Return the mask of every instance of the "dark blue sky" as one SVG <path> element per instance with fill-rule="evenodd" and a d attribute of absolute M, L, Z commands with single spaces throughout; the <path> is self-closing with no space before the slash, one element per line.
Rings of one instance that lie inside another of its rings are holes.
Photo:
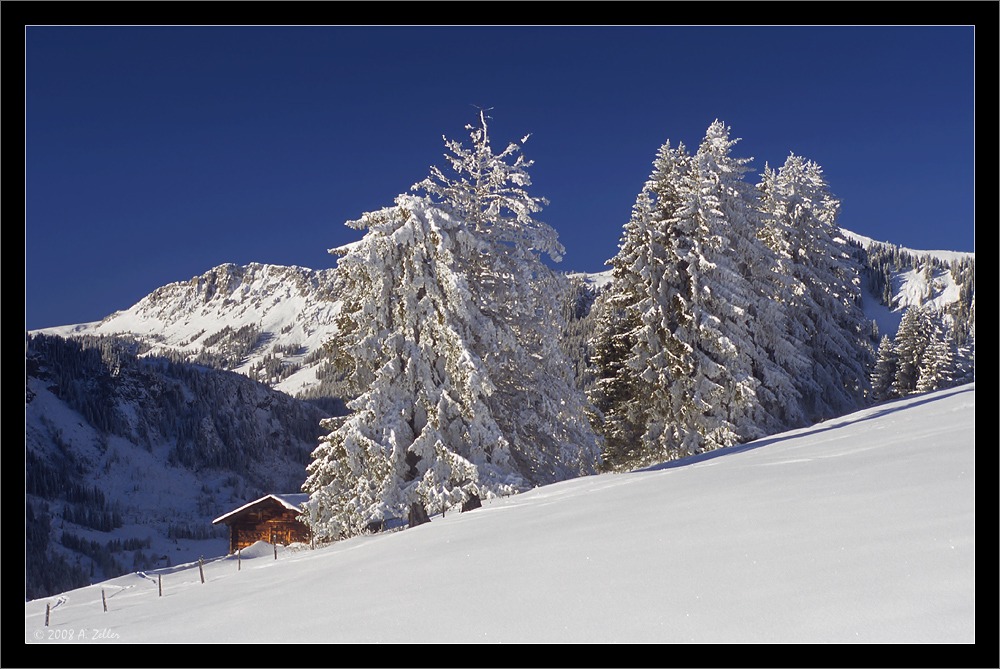
<path fill-rule="evenodd" d="M 445 166 L 443 136 L 465 142 L 478 105 L 491 108 L 494 150 L 531 132 L 524 153 L 533 160 L 531 193 L 551 202 L 537 217 L 555 227 L 568 251 L 561 270 L 604 271 L 658 148 L 667 140 L 696 149 L 710 123 L 719 118 L 741 139 L 733 154 L 753 158 L 752 167 L 780 166 L 791 151 L 820 163 L 842 207 L 842 227 L 911 248 L 974 251 L 974 27 L 25 27 L 25 308 L 27 329 L 93 321 L 130 306 L 159 286 L 197 276 L 219 264 L 256 262 L 322 268 L 335 265 L 326 250 L 361 237 L 343 223 L 386 205 L 427 175 L 430 164 Z"/>

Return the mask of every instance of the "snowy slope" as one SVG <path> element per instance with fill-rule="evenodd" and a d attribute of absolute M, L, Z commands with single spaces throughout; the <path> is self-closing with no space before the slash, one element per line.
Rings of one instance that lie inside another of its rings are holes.
<path fill-rule="evenodd" d="M 808 428 L 630 474 L 591 476 L 548 486 L 399 532 L 357 538 L 312 551 L 282 549 L 275 561 L 271 546 L 258 544 L 238 565 L 235 556 L 209 561 L 201 584 L 197 564 L 126 576 L 24 605 L 26 643 L 65 641 L 209 643 L 320 642 L 975 642 L 975 384 L 883 404 Z M 51 627 L 44 626 L 46 604 L 53 605 Z M 108 613 L 102 611 L 101 590 L 108 596 Z M 163 597 L 158 597 L 156 577 L 162 577 Z"/>
<path fill-rule="evenodd" d="M 613 281 L 613 270 L 609 269 L 599 273 L 572 273 L 568 275 L 571 278 L 578 278 L 582 280 L 592 289 L 599 292 L 605 289 Z"/>
<path fill-rule="evenodd" d="M 63 441 L 71 446 L 74 456 L 85 464 L 95 463 L 85 483 L 100 489 L 107 499 L 123 507 L 124 526 L 110 533 L 101 533 L 58 520 L 60 529 L 104 543 L 110 539 L 153 537 L 153 544 L 146 552 L 169 556 L 174 562 L 189 561 L 200 553 L 216 554 L 225 552 L 228 543 L 223 537 L 198 541 L 186 539 L 171 541 L 165 538 L 169 524 L 188 524 L 195 526 L 204 522 L 206 513 L 198 513 L 206 484 L 218 485 L 225 475 L 206 472 L 197 473 L 185 468 L 167 466 L 163 448 L 150 452 L 117 436 L 109 436 L 103 451 L 99 433 L 35 379 L 29 379 L 28 384 L 35 397 L 25 411 L 25 447 L 40 453 L 55 450 L 46 434 L 50 425 L 57 426 Z M 275 463 L 283 475 L 289 476 L 294 463 Z M 60 508 L 60 502 L 49 502 L 53 513 Z M 232 501 L 227 496 L 220 502 L 231 505 Z"/>
<path fill-rule="evenodd" d="M 941 311 L 950 304 L 959 299 L 960 287 L 954 280 L 949 271 L 935 271 L 930 287 L 922 270 L 906 269 L 893 276 L 893 298 L 891 306 L 883 305 L 875 295 L 865 294 L 863 311 L 867 319 L 875 322 L 880 334 L 893 336 L 897 331 L 903 316 L 908 308 L 915 306 L 926 306 Z"/>
<path fill-rule="evenodd" d="M 915 250 L 883 242 L 842 229 L 845 237 L 870 250 L 873 246 L 896 250 L 911 257 L 925 260 L 921 269 L 906 267 L 894 273 L 891 280 L 891 305 L 884 305 L 877 295 L 865 294 L 863 310 L 867 319 L 875 322 L 881 335 L 892 335 L 896 334 L 903 315 L 908 308 L 916 306 L 926 306 L 942 312 L 950 305 L 960 299 L 960 287 L 951 272 L 940 267 L 932 268 L 930 282 L 922 269 L 928 259 L 932 259 L 946 266 L 952 263 L 975 259 L 975 253 L 935 250 Z"/>

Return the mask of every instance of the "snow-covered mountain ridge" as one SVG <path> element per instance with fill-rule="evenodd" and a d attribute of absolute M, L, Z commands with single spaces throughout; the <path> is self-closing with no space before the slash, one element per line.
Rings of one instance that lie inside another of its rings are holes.
<path fill-rule="evenodd" d="M 933 258 L 947 264 L 956 261 L 960 261 L 975 258 L 975 253 L 944 250 L 918 250 L 900 246 L 887 241 L 878 241 L 873 238 L 858 234 L 848 230 L 842 229 L 846 239 L 867 248 L 875 245 L 893 248 L 914 257 L 922 258 L 927 257 Z"/>
<path fill-rule="evenodd" d="M 38 332 L 67 337 L 125 335 L 139 339 L 149 348 L 143 355 L 162 356 L 231 369 L 292 395 L 317 384 L 317 353 L 328 338 L 339 306 L 335 296 L 336 269 L 314 270 L 293 266 L 225 264 L 211 269 L 205 274 L 158 288 L 130 308 L 110 315 L 99 322 L 45 329 Z M 274 374 L 274 369 L 265 369 L 264 363 L 269 358 L 280 362 L 291 374 Z"/>
<path fill-rule="evenodd" d="M 636 472 L 582 477 L 487 503 L 479 510 L 433 517 L 431 523 L 397 532 L 358 537 L 313 550 L 301 545 L 279 549 L 259 543 L 242 555 L 206 560 L 202 584 L 197 562 L 129 574 L 101 583 L 24 603 L 25 643 L 536 643 L 763 643 L 976 643 L 976 524 L 975 383 L 928 394 L 909 396 L 806 428 Z"/>

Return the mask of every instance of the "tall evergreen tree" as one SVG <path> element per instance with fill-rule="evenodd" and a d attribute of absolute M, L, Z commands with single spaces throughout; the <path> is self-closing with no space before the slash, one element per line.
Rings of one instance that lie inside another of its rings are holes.
<path fill-rule="evenodd" d="M 674 420 L 684 399 L 675 381 L 690 373 L 691 350 L 673 335 L 681 320 L 688 319 L 685 309 L 690 288 L 683 261 L 677 261 L 677 248 L 686 245 L 673 221 L 685 191 L 691 158 L 682 143 L 673 149 L 667 141 L 657 153 L 652 174 L 638 196 L 631 219 L 624 227 L 618 254 L 607 263 L 612 266 L 613 282 L 602 300 L 603 315 L 592 345 L 599 382 L 593 398 L 603 413 L 607 464 L 612 468 L 634 467 L 675 457 L 684 434 Z"/>
<path fill-rule="evenodd" d="M 923 393 L 950 387 L 954 382 L 954 376 L 956 372 L 954 356 L 949 340 L 940 330 L 936 330 L 925 352 L 921 366 L 919 379 L 916 388 L 916 392 Z"/>
<path fill-rule="evenodd" d="M 469 148 L 448 140 L 450 173 L 432 166 L 430 176 L 412 188 L 423 191 L 444 210 L 466 223 L 466 227 L 482 243 L 481 252 L 467 259 L 465 268 L 473 301 L 493 325 L 487 334 L 469 333 L 471 349 L 481 357 L 497 390 L 487 403 L 511 446 L 511 454 L 526 479 L 535 486 L 590 472 L 600 458 L 600 442 L 587 418 L 593 409 L 585 395 L 575 387 L 573 369 L 558 343 L 564 328 L 561 298 L 568 290 L 567 279 L 542 263 L 543 253 L 558 263 L 565 251 L 554 228 L 532 217 L 548 201 L 528 195 L 530 160 L 526 160 L 521 150 L 529 135 L 494 155 L 490 142 L 485 113 L 480 110 L 478 127 L 467 125 L 472 141 Z"/>
<path fill-rule="evenodd" d="M 370 522 L 401 516 L 417 500 L 433 511 L 457 504 L 474 494 L 483 498 L 594 471 L 600 450 L 586 413 L 590 406 L 573 384 L 572 371 L 558 344 L 561 309 L 558 278 L 538 260 L 540 250 L 556 255 L 561 251 L 554 230 L 530 217 L 540 203 L 522 189 L 530 183 L 518 144 L 495 156 L 489 146 L 484 115 L 479 128 L 472 128 L 473 149 L 450 142 L 455 179 L 434 168 L 432 178 L 416 186 L 429 194 L 398 196 L 395 205 L 348 224 L 368 230 L 361 242 L 349 245 L 339 263 L 347 293 L 330 348 L 341 370 L 355 380 L 358 396 L 349 405 L 354 414 L 326 425 L 332 430 L 316 450 L 303 489 L 311 494 L 305 517 L 317 535 L 335 538 L 361 532 Z"/>
<path fill-rule="evenodd" d="M 776 362 L 775 353 L 789 350 L 781 344 L 783 315 L 779 308 L 767 302 L 777 288 L 773 275 L 774 255 L 758 236 L 758 207 L 744 178 L 750 159 L 732 157 L 732 148 L 739 140 L 730 139 L 728 127 L 717 121 L 710 126 L 693 160 L 683 203 L 671 225 L 678 229 L 676 255 L 690 280 L 687 309 L 690 319 L 675 330 L 675 335 L 693 351 L 694 373 L 689 382 L 688 416 L 679 422 L 696 425 L 700 449 L 718 448 L 757 437 L 778 425 L 774 407 L 788 402 L 774 392 L 782 386 L 788 387 L 786 371 Z"/>
<path fill-rule="evenodd" d="M 332 431 L 314 452 L 303 489 L 311 494 L 306 516 L 315 534 L 333 538 L 359 533 L 371 522 L 402 516 L 414 500 L 438 510 L 476 496 L 510 493 L 525 484 L 510 468 L 508 444 L 483 404 L 493 390 L 481 359 L 467 347 L 467 330 L 489 325 L 472 302 L 465 277 L 459 271 L 461 256 L 478 252 L 479 245 L 463 224 L 421 197 L 399 196 L 396 206 L 366 215 L 353 225 L 369 229 L 360 243 L 351 246 L 338 263 L 347 294 L 335 337 L 329 343 L 336 364 L 354 381 L 358 397 L 349 403 L 352 415 L 325 423 Z"/>
<path fill-rule="evenodd" d="M 916 391 L 925 352 L 931 341 L 931 335 L 933 327 L 928 310 L 921 307 L 910 307 L 904 314 L 894 340 L 897 362 L 896 374 L 893 384 L 893 390 L 897 396 L 905 396 Z"/>
<path fill-rule="evenodd" d="M 591 361 L 597 381 L 589 397 L 600 413 L 600 424 L 604 439 L 603 465 L 609 470 L 644 462 L 641 445 L 641 437 L 645 431 L 645 407 L 647 399 L 655 387 L 637 374 L 629 364 L 641 319 L 640 305 L 645 294 L 641 268 L 646 266 L 639 256 L 646 252 L 653 204 L 650 194 L 644 189 L 638 196 L 631 220 L 625 225 L 618 254 L 606 263 L 612 266 L 612 283 L 596 306 L 597 328 L 591 344 Z"/>
<path fill-rule="evenodd" d="M 894 398 L 896 394 L 893 388 L 897 367 L 897 357 L 892 339 L 887 335 L 881 339 L 878 351 L 876 365 L 871 378 L 873 397 L 876 401 L 882 401 Z"/>
<path fill-rule="evenodd" d="M 763 203 L 770 229 L 764 234 L 773 250 L 789 261 L 787 268 L 797 287 L 789 294 L 790 338 L 800 343 L 811 364 L 809 372 L 798 376 L 797 384 L 806 416 L 814 420 L 841 414 L 864 406 L 869 388 L 870 369 L 875 356 L 868 340 L 871 329 L 860 308 L 861 297 L 859 268 L 837 224 L 840 203 L 830 192 L 820 167 L 815 163 L 791 154 L 777 174 L 762 181 Z"/>

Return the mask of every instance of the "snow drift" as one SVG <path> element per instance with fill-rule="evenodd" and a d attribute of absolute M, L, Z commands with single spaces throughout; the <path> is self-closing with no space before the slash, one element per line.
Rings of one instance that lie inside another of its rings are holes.
<path fill-rule="evenodd" d="M 25 604 L 25 642 L 90 641 L 115 643 L 390 642 L 975 642 L 975 383 L 924 395 L 914 395 L 802 429 L 632 473 L 584 477 L 539 488 L 400 532 L 361 537 L 313 550 L 267 546 L 205 563 L 205 584 L 201 584 L 198 563 L 127 576 Z M 46 603 L 51 606 L 50 626 L 45 627 Z"/>

